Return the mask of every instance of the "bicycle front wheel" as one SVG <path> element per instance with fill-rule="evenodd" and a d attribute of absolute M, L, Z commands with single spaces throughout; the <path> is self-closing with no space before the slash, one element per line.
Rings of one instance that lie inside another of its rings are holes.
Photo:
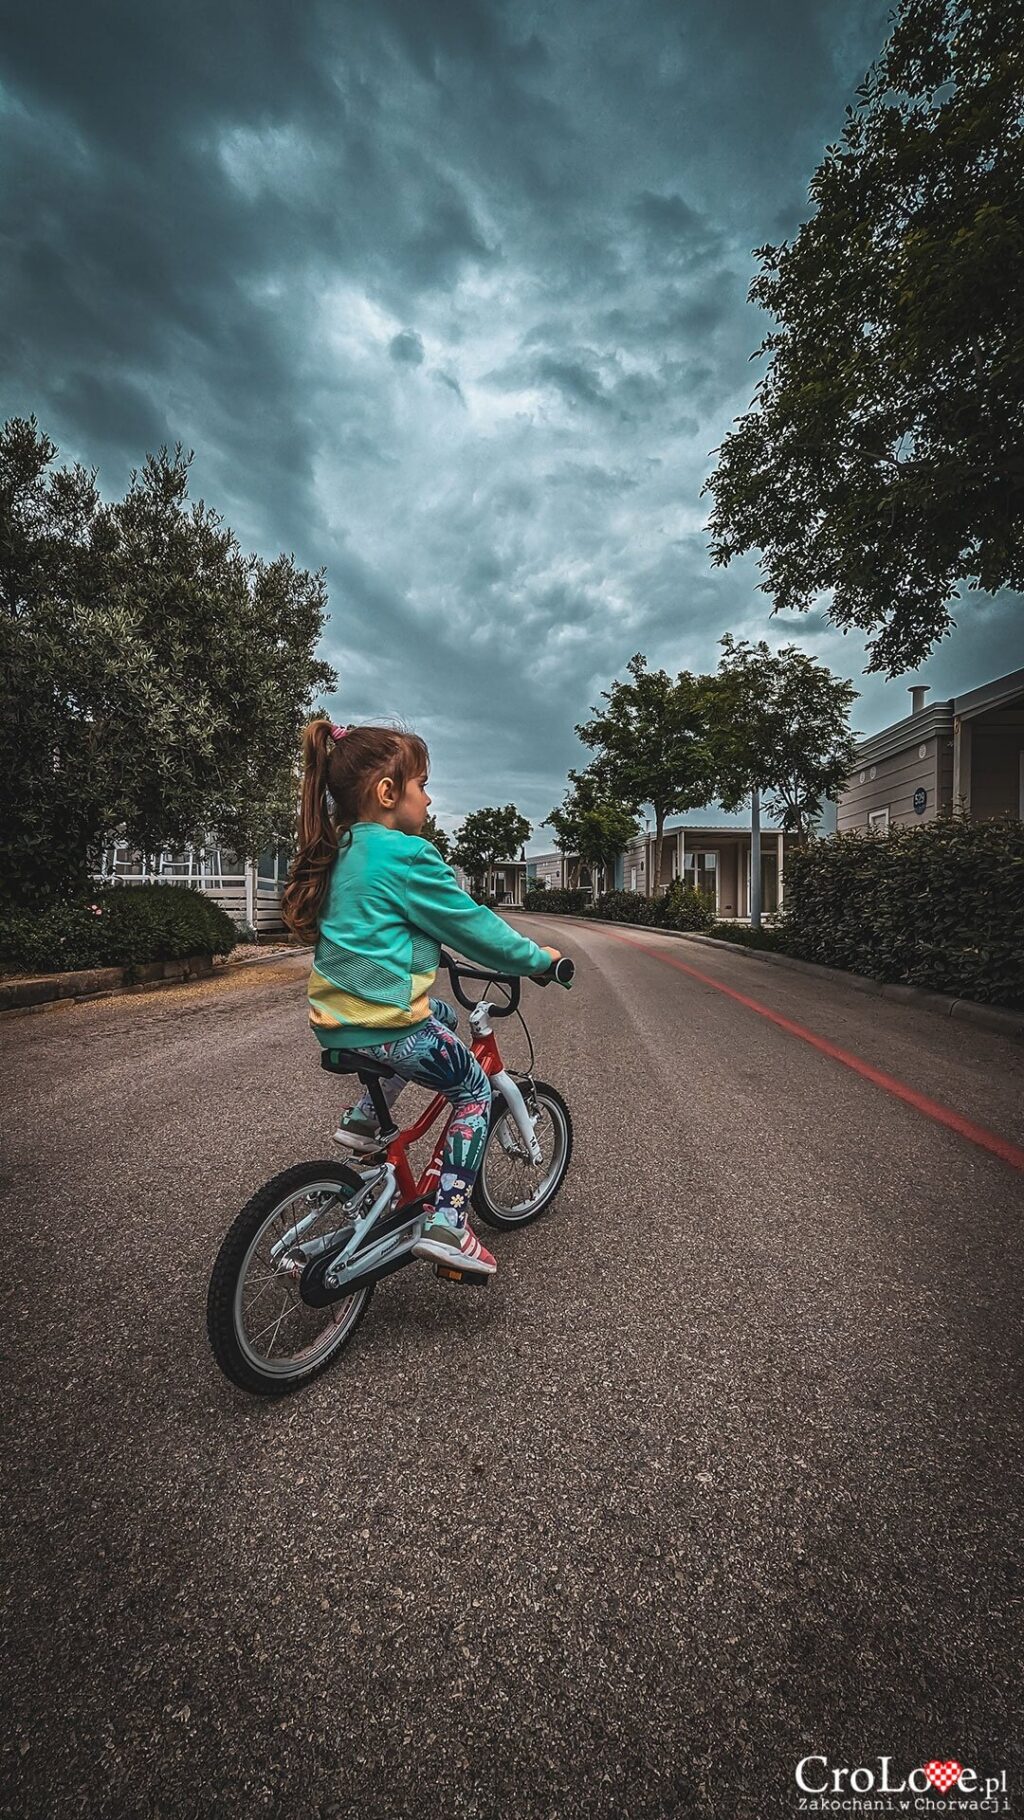
<path fill-rule="evenodd" d="M 346 1203 L 364 1186 L 358 1173 L 333 1160 L 300 1164 L 272 1179 L 252 1197 L 233 1222 L 216 1259 L 207 1294 L 207 1330 L 216 1361 L 226 1376 L 243 1389 L 259 1395 L 280 1396 L 301 1388 L 326 1368 L 349 1342 L 368 1307 L 373 1286 L 363 1288 L 327 1307 L 311 1308 L 300 1298 L 299 1283 L 307 1254 L 299 1248 L 352 1229 Z"/>
<path fill-rule="evenodd" d="M 522 1083 L 522 1089 L 530 1115 L 537 1114 L 535 1130 L 542 1152 L 541 1163 L 532 1162 L 517 1125 L 499 1094 L 494 1101 L 481 1166 L 472 1193 L 472 1205 L 483 1221 L 496 1228 L 520 1227 L 532 1222 L 551 1205 L 562 1185 L 571 1159 L 573 1143 L 572 1121 L 566 1103 L 554 1088 L 542 1082 Z"/>

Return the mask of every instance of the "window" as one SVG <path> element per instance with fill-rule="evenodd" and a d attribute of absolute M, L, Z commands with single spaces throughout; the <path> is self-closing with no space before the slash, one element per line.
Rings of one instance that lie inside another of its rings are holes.
<path fill-rule="evenodd" d="M 635 865 L 630 867 L 630 891 L 635 893 L 637 882 L 637 870 Z"/>
<path fill-rule="evenodd" d="M 889 825 L 889 807 L 884 808 L 869 812 L 868 819 L 868 826 L 871 831 L 883 833 L 888 831 Z"/>
<path fill-rule="evenodd" d="M 710 899 L 717 914 L 718 896 L 718 851 L 695 851 L 689 848 L 684 854 L 684 882 Z"/>

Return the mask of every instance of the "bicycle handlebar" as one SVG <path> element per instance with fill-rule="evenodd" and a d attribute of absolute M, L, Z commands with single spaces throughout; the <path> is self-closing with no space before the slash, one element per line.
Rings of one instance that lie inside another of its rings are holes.
<path fill-rule="evenodd" d="M 571 987 L 575 973 L 575 964 L 569 957 L 561 956 L 558 960 L 553 962 L 545 975 L 535 979 L 534 983 L 544 987 L 553 982 L 562 985 L 566 990 Z"/>
<path fill-rule="evenodd" d="M 492 984 L 507 986 L 512 990 L 509 1003 L 503 1007 L 492 1005 L 491 1010 L 494 1017 L 511 1016 L 518 1008 L 523 976 L 508 976 L 481 970 L 457 960 L 442 948 L 439 964 L 447 969 L 454 997 L 468 1010 L 473 1010 L 475 1002 L 464 995 L 458 982 L 463 978 L 473 979 Z M 545 975 L 531 977 L 534 984 L 542 987 L 554 982 L 567 989 L 571 986 L 576 968 L 572 960 L 564 956 L 552 964 Z"/>

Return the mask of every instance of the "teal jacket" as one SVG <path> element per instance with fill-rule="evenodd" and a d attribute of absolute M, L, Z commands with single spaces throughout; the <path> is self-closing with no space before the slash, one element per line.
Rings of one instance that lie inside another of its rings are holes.
<path fill-rule="evenodd" d="M 320 917 L 319 934 L 309 981 L 310 1024 L 324 1047 L 360 1047 L 393 1039 L 424 1023 L 430 1015 L 428 996 L 437 971 L 442 942 L 481 967 L 516 976 L 540 974 L 550 966 L 550 959 L 535 942 L 517 933 L 497 915 L 462 891 L 432 843 L 373 822 L 358 822 L 334 863 Z"/>

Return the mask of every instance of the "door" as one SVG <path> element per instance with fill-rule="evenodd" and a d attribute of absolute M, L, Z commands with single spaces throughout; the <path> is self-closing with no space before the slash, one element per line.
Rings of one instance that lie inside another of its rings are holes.
<path fill-rule="evenodd" d="M 778 890 L 778 859 L 777 850 L 761 848 L 761 908 L 763 913 L 775 914 L 779 909 Z M 749 916 L 751 870 L 751 856 L 748 848 L 746 855 L 746 877 L 748 914 Z M 772 835 L 773 844 L 776 838 Z"/>

